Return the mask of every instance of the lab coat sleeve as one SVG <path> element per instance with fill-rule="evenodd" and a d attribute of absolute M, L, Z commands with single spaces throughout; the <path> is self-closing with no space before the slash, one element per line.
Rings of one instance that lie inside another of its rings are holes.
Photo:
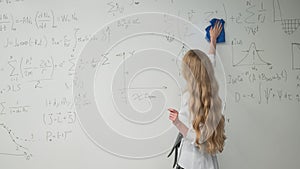
<path fill-rule="evenodd" d="M 207 55 L 211 62 L 214 67 L 216 67 L 216 57 L 215 59 L 216 55 L 212 54 L 209 54 Z"/>

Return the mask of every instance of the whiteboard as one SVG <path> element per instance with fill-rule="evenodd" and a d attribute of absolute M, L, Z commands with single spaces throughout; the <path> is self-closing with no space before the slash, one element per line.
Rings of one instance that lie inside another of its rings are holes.
<path fill-rule="evenodd" d="M 181 57 L 190 49 L 199 49 L 207 52 L 209 45 L 205 38 L 205 30 L 211 18 L 223 18 L 225 22 L 226 42 L 217 45 L 217 65 L 215 73 L 219 83 L 219 93 L 226 105 L 223 113 L 226 119 L 226 140 L 224 150 L 218 157 L 220 168 L 229 169 L 299 168 L 299 147 L 300 137 L 298 124 L 300 103 L 300 14 L 299 10 L 300 0 L 243 0 L 206 1 L 192 0 L 187 1 L 173 0 L 121 0 L 81 1 L 9 0 L 0 0 L 0 79 L 0 159 L 1 167 L 13 169 L 24 168 L 97 168 L 101 167 L 110 168 L 172 168 L 174 156 L 167 158 L 178 132 L 168 119 L 167 107 L 173 107 L 180 110 L 185 83 L 181 74 Z"/>

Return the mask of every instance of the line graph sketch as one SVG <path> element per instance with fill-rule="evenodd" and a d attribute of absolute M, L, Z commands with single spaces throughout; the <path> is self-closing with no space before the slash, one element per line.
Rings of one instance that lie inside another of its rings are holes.
<path fill-rule="evenodd" d="M 34 141 L 30 139 L 23 139 L 20 137 L 16 136 L 14 132 L 5 124 L 4 123 L 0 123 L 0 134 L 3 141 L 5 137 L 10 143 L 9 145 L 1 146 L 0 149 L 0 155 L 11 156 L 19 157 L 18 156 L 24 157 L 28 160 L 32 158 L 32 154 L 31 154 L 29 149 L 21 144 L 20 141 L 26 142 L 29 141 Z"/>
<path fill-rule="evenodd" d="M 300 70 L 300 43 L 292 43 L 292 70 Z"/>
<path fill-rule="evenodd" d="M 279 0 L 273 0 L 273 16 L 274 22 L 281 22 L 282 28 L 285 33 L 289 35 L 293 34 L 299 27 L 300 25 L 300 18 L 282 18 L 282 13 L 280 5 Z"/>
<path fill-rule="evenodd" d="M 252 42 L 247 50 L 241 52 L 245 52 L 246 53 L 244 57 L 237 62 L 235 63 L 234 49 L 232 45 L 232 65 L 233 67 L 240 66 L 247 66 L 264 65 L 270 65 L 272 64 L 268 62 L 264 60 L 263 60 L 259 53 L 263 51 L 264 50 L 258 50 L 256 46 L 255 42 Z"/>

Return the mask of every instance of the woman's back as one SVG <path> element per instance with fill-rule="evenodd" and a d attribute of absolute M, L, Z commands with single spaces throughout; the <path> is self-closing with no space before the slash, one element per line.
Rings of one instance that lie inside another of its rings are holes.
<path fill-rule="evenodd" d="M 220 34 L 222 27 L 218 22 L 210 31 L 211 38 L 209 56 L 200 50 L 196 49 L 190 50 L 184 55 L 182 62 L 182 72 L 183 76 L 187 82 L 187 89 L 183 97 L 183 105 L 181 106 L 180 113 L 176 110 L 172 108 L 167 109 L 171 112 L 169 118 L 177 128 L 183 136 L 183 137 L 180 147 L 180 151 L 178 165 L 177 167 L 187 169 L 217 169 L 219 168 L 216 155 L 217 152 L 223 152 L 224 142 L 226 138 L 224 129 L 225 119 L 222 113 L 224 103 L 219 96 L 219 86 L 214 74 L 215 56 L 216 39 Z"/>

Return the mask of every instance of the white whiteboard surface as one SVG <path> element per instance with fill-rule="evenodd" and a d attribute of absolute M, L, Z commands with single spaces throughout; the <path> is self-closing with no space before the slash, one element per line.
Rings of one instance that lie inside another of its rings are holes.
<path fill-rule="evenodd" d="M 5 169 L 34 168 L 57 169 L 77 169 L 116 168 L 135 169 L 142 168 L 172 169 L 174 155 L 167 158 L 178 132 L 169 120 L 166 108 L 170 107 L 181 108 L 181 93 L 185 84 L 180 73 L 180 59 L 188 49 L 197 48 L 207 52 L 208 45 L 203 32 L 212 18 L 223 18 L 225 22 L 226 42 L 217 46 L 217 63 L 216 74 L 219 80 L 220 94 L 226 101 L 225 115 L 227 138 L 224 150 L 218 157 L 220 169 L 266 169 L 299 168 L 300 135 L 298 122 L 300 118 L 300 1 L 294 0 L 214 0 L 210 1 L 198 0 L 80 0 L 76 1 L 66 0 L 59 1 L 31 0 L 0 0 L 0 141 L 0 166 Z"/>

